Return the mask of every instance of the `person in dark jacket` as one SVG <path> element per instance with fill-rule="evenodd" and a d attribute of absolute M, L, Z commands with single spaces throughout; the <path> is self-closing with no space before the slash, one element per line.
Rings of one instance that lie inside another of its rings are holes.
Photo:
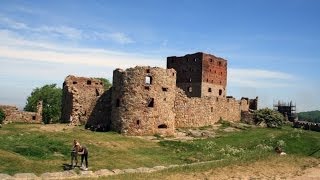
<path fill-rule="evenodd" d="M 75 148 L 76 152 L 77 155 L 81 155 L 81 166 L 83 166 L 83 160 L 85 160 L 85 166 L 84 170 L 88 170 L 88 149 L 84 146 L 80 145 L 80 143 L 79 142 L 75 140 L 74 143 Z"/>

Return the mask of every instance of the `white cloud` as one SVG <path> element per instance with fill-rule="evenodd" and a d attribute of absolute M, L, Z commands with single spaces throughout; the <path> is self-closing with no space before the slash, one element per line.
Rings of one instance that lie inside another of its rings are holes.
<path fill-rule="evenodd" d="M 266 88 L 283 87 L 287 87 L 292 85 L 292 81 L 293 81 L 295 77 L 293 75 L 281 72 L 265 70 L 257 69 L 238 69 L 230 68 L 228 71 L 228 82 L 233 86 L 249 87 L 260 88 Z"/>
<path fill-rule="evenodd" d="M 25 23 L 16 21 L 4 16 L 0 16 L 0 24 L 6 25 L 5 26 L 9 29 L 18 30 L 22 30 L 30 33 L 34 33 L 38 35 L 38 36 L 55 37 L 63 37 L 69 39 L 75 40 L 86 39 L 105 40 L 114 42 L 120 44 L 127 44 L 134 43 L 134 40 L 127 35 L 127 34 L 120 32 L 104 32 L 104 33 L 92 31 L 86 31 L 76 28 L 68 26 L 63 25 L 51 26 L 45 25 L 39 26 L 35 26 L 33 27 Z"/>
<path fill-rule="evenodd" d="M 15 21 L 6 17 L 2 16 L 0 16 L 0 23 L 6 25 L 11 28 L 14 29 L 29 29 L 29 27 L 24 23 Z"/>
<path fill-rule="evenodd" d="M 79 64 L 97 66 L 102 66 L 116 68 L 125 68 L 138 65 L 144 65 L 163 66 L 160 59 L 157 59 L 153 57 L 151 58 L 141 55 L 132 53 L 128 53 L 113 51 L 102 49 L 87 48 L 75 47 L 71 47 L 58 44 L 47 42 L 40 42 L 28 40 L 21 37 L 12 32 L 8 31 L 0 31 L 0 57 L 11 59 L 18 59 L 38 61 L 45 62 L 67 64 Z"/>

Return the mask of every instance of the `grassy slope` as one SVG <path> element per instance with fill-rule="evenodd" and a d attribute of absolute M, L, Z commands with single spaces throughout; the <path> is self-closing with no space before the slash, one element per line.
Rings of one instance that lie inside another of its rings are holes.
<path fill-rule="evenodd" d="M 221 133 L 219 138 L 199 140 L 185 142 L 163 141 L 157 143 L 133 137 L 125 137 L 111 132 L 105 133 L 94 132 L 83 130 L 81 126 L 71 129 L 59 130 L 50 132 L 41 130 L 44 125 L 10 124 L 0 129 L 0 172 L 3 173 L 13 174 L 19 172 L 32 172 L 38 174 L 46 172 L 61 171 L 63 163 L 70 163 L 69 155 L 73 139 L 77 139 L 88 147 L 89 151 L 89 165 L 92 170 L 104 169 L 148 167 L 159 165 L 179 164 L 202 161 L 223 159 L 225 161 L 189 168 L 178 168 L 168 172 L 174 171 L 185 172 L 202 170 L 216 166 L 220 166 L 251 161 L 262 160 L 274 156 L 273 148 L 277 145 L 282 146 L 287 153 L 291 155 L 296 155 L 300 157 L 306 157 L 315 151 L 320 148 L 320 133 L 316 132 L 299 130 L 288 127 L 281 129 L 266 129 L 258 128 L 250 129 L 239 132 L 225 133 Z M 319 159 L 320 153 L 319 151 L 312 156 Z"/>

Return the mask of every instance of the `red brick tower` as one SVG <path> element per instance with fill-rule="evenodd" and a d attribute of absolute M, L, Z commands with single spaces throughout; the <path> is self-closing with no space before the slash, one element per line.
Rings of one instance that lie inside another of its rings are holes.
<path fill-rule="evenodd" d="M 177 72 L 177 79 L 176 83 L 178 87 L 184 90 L 189 97 L 206 97 L 204 96 L 225 97 L 226 95 L 227 73 L 227 62 L 225 59 L 209 54 L 200 52 L 193 54 L 188 54 L 184 56 L 180 57 L 172 56 L 167 58 L 167 68 L 174 68 Z"/>

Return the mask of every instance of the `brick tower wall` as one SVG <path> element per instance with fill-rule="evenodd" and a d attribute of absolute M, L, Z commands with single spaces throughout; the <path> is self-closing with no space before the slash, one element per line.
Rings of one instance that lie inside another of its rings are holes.
<path fill-rule="evenodd" d="M 190 54 L 180 57 L 173 56 L 167 58 L 167 68 L 174 68 L 177 72 L 177 87 L 185 91 L 186 95 L 189 97 L 226 97 L 227 72 L 227 61 L 221 58 L 208 54 L 199 52 L 194 54 Z"/>
<path fill-rule="evenodd" d="M 221 58 L 208 54 L 203 53 L 202 66 L 202 88 L 201 93 L 202 91 L 201 97 L 209 97 L 207 96 L 214 97 L 225 97 L 226 95 L 227 75 L 227 61 Z"/>
<path fill-rule="evenodd" d="M 176 83 L 179 88 L 185 91 L 186 95 L 189 97 L 201 97 L 201 93 L 202 87 L 201 89 L 202 75 L 202 53 L 197 53 L 193 54 L 189 54 L 181 57 L 171 56 L 173 57 L 167 57 L 167 69 L 172 68 L 176 70 L 177 74 L 177 78 Z"/>

